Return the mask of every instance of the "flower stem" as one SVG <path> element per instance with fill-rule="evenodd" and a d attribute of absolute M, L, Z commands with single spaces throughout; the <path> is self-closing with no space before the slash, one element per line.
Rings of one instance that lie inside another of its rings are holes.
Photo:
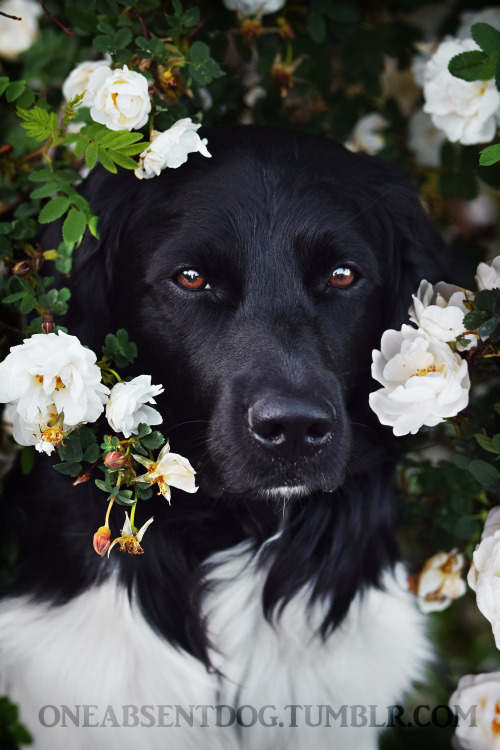
<path fill-rule="evenodd" d="M 106 514 L 104 526 L 108 527 L 109 529 L 109 517 L 111 509 L 114 503 L 115 498 L 112 498 L 109 502 Z"/>

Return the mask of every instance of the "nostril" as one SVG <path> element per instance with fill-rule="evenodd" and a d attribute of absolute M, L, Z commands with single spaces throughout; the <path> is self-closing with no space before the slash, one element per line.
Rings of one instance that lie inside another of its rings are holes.
<path fill-rule="evenodd" d="M 308 398 L 277 396 L 272 396 L 256 401 L 248 410 L 248 423 L 253 438 L 264 447 L 277 451 L 290 458 L 316 451 L 332 437 L 335 421 L 335 409 L 329 404 L 324 404 Z"/>

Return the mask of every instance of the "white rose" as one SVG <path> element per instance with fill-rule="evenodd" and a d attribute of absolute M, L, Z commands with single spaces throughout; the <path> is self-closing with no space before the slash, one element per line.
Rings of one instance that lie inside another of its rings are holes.
<path fill-rule="evenodd" d="M 345 144 L 346 148 L 354 152 L 363 152 L 374 155 L 381 151 L 385 143 L 385 139 L 381 132 L 389 127 L 389 123 L 383 116 L 378 113 L 370 113 L 359 120 L 356 124 L 350 138 Z"/>
<path fill-rule="evenodd" d="M 151 385 L 151 375 L 141 375 L 128 382 L 118 383 L 112 388 L 106 408 L 106 418 L 114 431 L 123 433 L 125 438 L 129 438 L 131 434 L 135 434 L 139 424 L 156 425 L 162 423 L 162 418 L 158 411 L 147 405 L 156 403 L 153 398 L 164 391 L 162 385 Z"/>
<path fill-rule="evenodd" d="M 430 114 L 435 125 L 444 132 L 450 142 L 459 142 L 465 145 L 481 143 L 489 141 L 494 137 L 500 109 L 500 93 L 496 88 L 494 80 L 469 82 L 455 77 L 448 71 L 448 65 L 452 57 L 462 52 L 479 49 L 473 40 L 450 40 L 442 42 L 426 66 L 424 77 L 424 94 L 425 102 L 424 111 Z"/>
<path fill-rule="evenodd" d="M 422 108 L 411 114 L 409 121 L 408 140 L 408 147 L 414 155 L 417 162 L 420 166 L 427 167 L 440 167 L 440 153 L 441 147 L 446 140 L 444 133 L 435 127 L 429 114 L 425 113 Z"/>
<path fill-rule="evenodd" d="M 3 13 L 22 19 L 16 20 L 0 15 L 0 57 L 10 60 L 15 60 L 19 54 L 30 48 L 37 38 L 39 31 L 37 18 L 42 12 L 40 5 L 32 0 L 4 0 L 0 5 L 0 9 Z"/>
<path fill-rule="evenodd" d="M 108 71 L 111 60 L 109 54 L 105 59 L 94 61 L 85 61 L 79 64 L 70 74 L 65 80 L 62 86 L 62 91 L 65 99 L 68 101 L 78 95 L 85 91 L 84 97 L 82 101 L 82 106 L 89 107 L 93 107 L 95 93 L 88 88 L 90 79 L 94 72 L 101 67 L 106 67 Z"/>
<path fill-rule="evenodd" d="M 60 331 L 56 333 L 36 334 L 19 345 L 12 347 L 8 356 L 0 365 L 0 402 L 15 404 L 9 411 L 15 428 L 21 434 L 34 425 L 40 425 L 41 420 L 47 421 L 64 411 L 64 429 L 83 423 L 95 421 L 103 411 L 109 390 L 101 381 L 101 371 L 96 364 L 96 356 L 90 349 L 84 348 L 77 338 Z"/>
<path fill-rule="evenodd" d="M 475 277 L 478 291 L 489 289 L 500 288 L 500 256 L 496 256 L 490 263 L 481 263 L 478 265 Z"/>
<path fill-rule="evenodd" d="M 473 560 L 467 579 L 470 586 L 476 593 L 477 605 L 481 612 L 491 624 L 497 648 L 500 648 L 500 508 L 496 507 L 488 513 L 481 539 L 473 554 Z"/>
<path fill-rule="evenodd" d="M 410 320 L 414 322 L 432 338 L 442 342 L 451 342 L 466 331 L 463 320 L 467 310 L 463 303 L 466 298 L 465 290 L 441 282 L 434 286 L 424 279 L 420 284 L 416 295 L 412 295 L 413 304 L 409 309 Z M 469 298 L 474 296 L 469 292 Z"/>
<path fill-rule="evenodd" d="M 399 436 L 410 433 L 414 434 L 423 426 L 433 426 L 458 413 L 467 405 L 470 385 L 467 363 L 446 344 L 431 338 L 423 331 L 404 324 L 401 331 L 389 330 L 382 335 L 381 351 L 373 350 L 372 377 L 383 385 L 382 389 L 370 394 L 369 400 L 370 406 L 377 415 L 381 423 L 393 427 L 394 435 Z"/>
<path fill-rule="evenodd" d="M 104 125 L 111 130 L 126 130 L 139 129 L 147 123 L 151 105 L 148 89 L 148 82 L 146 77 L 140 73 L 131 72 L 126 65 L 121 69 L 112 70 L 106 66 L 99 66 L 90 76 L 87 90 L 93 102 L 90 113 L 93 120 Z"/>
<path fill-rule="evenodd" d="M 458 715 L 458 722 L 453 741 L 453 746 L 462 750 L 500 750 L 500 670 L 489 674 L 467 675 L 460 679 L 457 688 L 449 699 L 449 706 Z M 473 711 L 469 714 L 471 707 Z"/>
<path fill-rule="evenodd" d="M 274 13 L 281 9 L 285 4 L 286 0 L 223 0 L 225 7 L 230 10 L 240 11 L 247 16 L 252 16 L 256 14 L 260 11 L 263 15 Z"/>
<path fill-rule="evenodd" d="M 150 146 L 140 154 L 139 165 L 134 174 L 140 179 L 148 179 L 159 175 L 164 168 L 177 168 L 187 161 L 189 153 L 198 152 L 207 157 L 212 157 L 206 148 L 207 140 L 200 138 L 196 131 L 202 126 L 192 122 L 190 118 L 185 118 L 176 122 L 171 128 L 163 132 L 153 131 Z"/>
<path fill-rule="evenodd" d="M 448 553 L 440 552 L 428 559 L 418 578 L 417 589 L 418 605 L 421 611 L 425 613 L 444 610 L 450 605 L 452 601 L 466 594 L 466 584 L 461 575 L 465 562 L 464 556 L 455 549 Z"/>

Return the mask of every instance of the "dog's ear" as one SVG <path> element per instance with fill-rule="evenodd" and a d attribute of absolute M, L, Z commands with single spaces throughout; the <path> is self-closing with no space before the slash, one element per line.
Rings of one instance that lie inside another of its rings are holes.
<path fill-rule="evenodd" d="M 389 293 L 386 310 L 385 328 L 398 328 L 404 323 L 408 323 L 408 310 L 412 302 L 412 294 L 416 293 L 420 283 L 424 279 L 433 284 L 442 281 L 460 284 L 464 275 L 460 261 L 456 259 L 433 225 L 414 185 L 391 166 L 371 156 L 377 171 L 374 175 L 374 209 L 382 214 L 386 232 L 390 262 L 390 266 L 387 270 L 389 285 Z"/>

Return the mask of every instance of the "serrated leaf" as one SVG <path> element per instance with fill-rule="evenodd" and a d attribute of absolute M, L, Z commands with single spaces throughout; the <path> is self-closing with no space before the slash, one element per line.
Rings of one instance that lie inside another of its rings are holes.
<path fill-rule="evenodd" d="M 116 503 L 123 506 L 133 506 L 135 503 L 135 498 L 133 494 L 130 490 L 122 490 L 115 498 Z"/>
<path fill-rule="evenodd" d="M 58 196 L 47 203 L 42 209 L 37 220 L 42 224 L 49 223 L 58 219 L 66 212 L 70 205 L 68 198 L 64 196 Z"/>
<path fill-rule="evenodd" d="M 115 174 L 117 173 L 117 169 L 115 165 L 109 156 L 105 148 L 99 146 L 98 151 L 98 157 L 100 162 L 105 169 L 110 172 Z"/>
<path fill-rule="evenodd" d="M 138 154 L 146 150 L 149 146 L 151 142 L 141 141 L 141 142 L 127 146 L 121 147 L 119 152 L 127 156 L 133 156 Z"/>
<path fill-rule="evenodd" d="M 36 298 L 29 295 L 25 295 L 21 301 L 20 310 L 22 314 L 27 314 L 31 312 L 35 308 L 36 302 Z"/>
<path fill-rule="evenodd" d="M 475 331 L 484 323 L 488 320 L 490 316 L 489 312 L 482 310 L 476 310 L 466 314 L 464 318 L 464 325 L 468 331 Z"/>
<path fill-rule="evenodd" d="M 107 486 L 106 488 L 106 483 L 103 481 L 99 479 L 95 479 L 95 485 L 101 490 L 107 493 L 109 492 L 109 490 Z"/>
<path fill-rule="evenodd" d="M 166 441 L 164 437 L 161 433 L 157 431 L 153 431 L 150 435 L 148 435 L 142 439 L 142 442 L 145 447 L 151 450 L 155 450 L 161 447 Z"/>
<path fill-rule="evenodd" d="M 75 146 L 74 151 L 75 157 L 79 158 L 82 156 L 89 144 L 89 142 L 87 138 L 83 136 L 79 136 Z"/>
<path fill-rule="evenodd" d="M 7 296 L 2 299 L 2 304 L 11 304 L 17 302 L 25 296 L 25 292 L 24 291 L 16 293 Z"/>
<path fill-rule="evenodd" d="M 471 34 L 472 38 L 484 52 L 491 56 L 500 57 L 500 31 L 487 23 L 480 23 L 474 23 L 471 27 Z"/>
<path fill-rule="evenodd" d="M 113 42 L 116 49 L 122 49 L 128 45 L 132 41 L 133 35 L 129 28 L 121 28 L 115 33 Z"/>
<path fill-rule="evenodd" d="M 500 471 L 490 464 L 485 461 L 475 459 L 470 462 L 469 466 L 469 470 L 475 478 L 487 491 L 496 492 L 500 491 Z"/>
<path fill-rule="evenodd" d="M 63 238 L 66 243 L 70 244 L 79 242 L 83 236 L 86 226 L 86 217 L 84 213 L 78 209 L 74 208 L 71 208 L 63 224 Z"/>
<path fill-rule="evenodd" d="M 150 434 L 152 431 L 150 426 L 144 423 L 140 423 L 138 426 L 137 431 L 137 437 L 140 439 L 144 438 L 145 436 Z"/>
<path fill-rule="evenodd" d="M 466 81 L 487 80 L 491 79 L 495 74 L 496 64 L 496 60 L 489 57 L 485 52 L 478 50 L 473 50 L 458 54 L 451 59 L 448 66 L 449 72 L 456 77 Z"/>
<path fill-rule="evenodd" d="M 48 182 L 34 189 L 30 194 L 30 198 L 35 199 L 46 198 L 51 196 L 58 191 L 59 187 L 58 183 L 51 181 L 53 182 Z"/>
<path fill-rule="evenodd" d="M 82 470 L 82 465 L 77 462 L 64 462 L 62 463 L 56 464 L 52 467 L 61 474 L 72 476 L 77 476 Z"/>
<path fill-rule="evenodd" d="M 130 170 L 135 170 L 138 165 L 131 157 L 127 156 L 120 152 L 112 149 L 109 149 L 107 153 L 112 160 L 121 167 Z"/>
<path fill-rule="evenodd" d="M 500 318 L 492 317 L 482 325 L 479 327 L 478 332 L 479 336 L 484 339 L 495 335 L 496 330 L 500 325 Z"/>
<path fill-rule="evenodd" d="M 54 172 L 48 168 L 44 168 L 46 169 L 41 169 L 30 174 L 28 178 L 31 182 L 36 182 L 34 183 L 52 181 L 54 178 Z"/>
<path fill-rule="evenodd" d="M 100 449 L 96 442 L 95 444 L 89 446 L 85 451 L 83 455 L 83 460 L 90 463 L 97 461 L 100 455 Z"/>
<path fill-rule="evenodd" d="M 98 155 L 98 144 L 95 142 L 91 142 L 88 146 L 85 152 L 85 161 L 86 165 L 89 169 L 93 169 L 96 163 Z"/>

